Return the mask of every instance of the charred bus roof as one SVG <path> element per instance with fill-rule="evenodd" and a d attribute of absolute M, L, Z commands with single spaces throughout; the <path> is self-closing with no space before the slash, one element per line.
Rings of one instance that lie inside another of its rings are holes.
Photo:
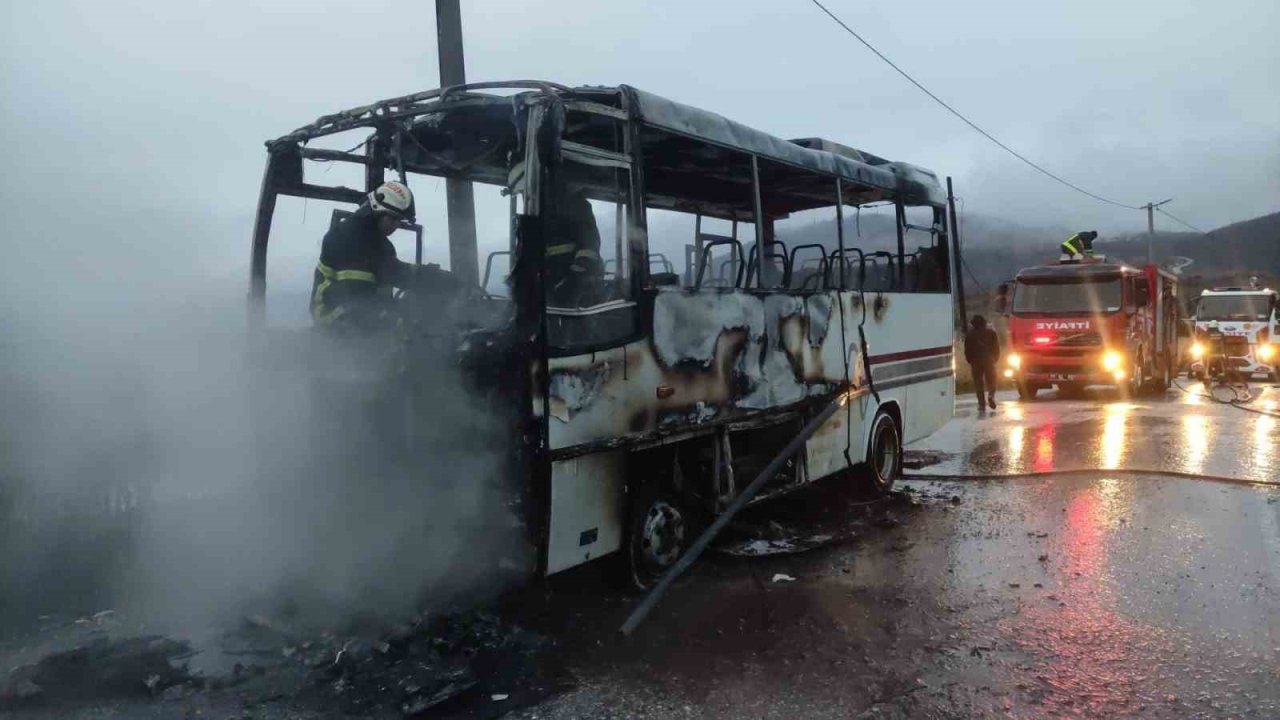
<path fill-rule="evenodd" d="M 395 169 L 397 155 L 405 171 L 455 177 L 493 184 L 508 182 L 502 146 L 515 140 L 510 124 L 519 107 L 550 101 L 562 103 L 567 111 L 583 110 L 637 123 L 652 132 L 641 133 L 639 149 L 646 162 L 648 190 L 659 204 L 681 209 L 689 204 L 680 198 L 705 194 L 709 183 L 724 182 L 727 190 L 751 180 L 748 172 L 736 172 L 739 158 L 757 157 L 773 162 L 772 172 L 788 192 L 775 196 L 765 214 L 782 217 L 791 212 L 830 205 L 830 184 L 812 179 L 814 173 L 846 182 L 846 203 L 855 205 L 898 197 L 907 205 L 943 206 L 946 196 L 934 172 L 907 163 L 893 162 L 825 139 L 786 140 L 706 111 L 628 86 L 572 88 L 539 80 L 466 84 L 393 98 L 335 113 L 266 143 L 273 154 L 298 154 L 304 159 L 353 161 Z M 311 140 L 360 128 L 405 130 L 408 141 L 398 149 L 373 147 L 372 137 L 361 155 L 305 147 Z M 716 209 L 712 203 L 701 209 L 705 214 L 744 219 L 754 214 L 749 202 L 730 202 Z M 708 146 L 725 149 L 723 176 L 707 178 Z M 520 91 L 510 96 L 479 91 L 500 89 Z M 440 153 L 451 142 L 463 147 Z"/>

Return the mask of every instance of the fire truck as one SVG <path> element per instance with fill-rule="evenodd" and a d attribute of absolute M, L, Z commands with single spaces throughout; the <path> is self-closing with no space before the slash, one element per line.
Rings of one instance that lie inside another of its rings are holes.
<path fill-rule="evenodd" d="M 1274 289 L 1253 287 L 1221 287 L 1203 291 L 1197 301 L 1194 316 L 1196 340 L 1191 347 L 1191 360 L 1190 373 L 1199 378 L 1205 377 L 1208 346 L 1204 339 L 1211 329 L 1221 333 L 1226 370 L 1244 376 L 1263 374 L 1274 380 L 1280 379 L 1280 362 L 1276 361 L 1277 349 L 1274 342 L 1280 320 L 1277 316 L 1280 297 Z"/>
<path fill-rule="evenodd" d="M 1003 376 L 1015 382 L 1020 398 L 1032 399 L 1040 389 L 1055 387 L 1063 394 L 1077 393 L 1088 385 L 1116 385 L 1133 397 L 1145 389 L 1158 391 L 1169 387 L 1176 372 L 1178 303 L 1176 276 L 1152 263 L 1139 268 L 1097 256 L 1065 260 L 1020 270 L 1013 283 L 1001 286 L 1000 311 L 1008 316 L 1008 350 L 1004 358 Z"/>

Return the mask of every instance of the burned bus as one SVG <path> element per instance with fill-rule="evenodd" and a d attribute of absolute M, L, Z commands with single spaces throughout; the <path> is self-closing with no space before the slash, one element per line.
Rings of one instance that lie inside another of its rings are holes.
<path fill-rule="evenodd" d="M 486 257 L 484 296 L 469 303 L 446 348 L 493 412 L 508 416 L 515 447 L 507 467 L 525 491 L 521 507 L 541 576 L 619 552 L 629 581 L 645 587 L 674 562 L 699 526 L 718 515 L 808 425 L 814 426 L 754 499 L 763 500 L 833 475 L 847 476 L 879 492 L 887 491 L 901 471 L 903 445 L 936 431 L 953 416 L 953 256 L 944 211 L 947 198 L 933 172 L 820 139 L 787 140 L 629 86 L 572 88 L 540 81 L 473 84 L 414 94 L 338 112 L 270 142 L 253 240 L 251 291 L 255 318 L 264 317 L 267 248 L 277 196 L 297 196 L 356 204 L 391 173 L 411 185 L 421 175 L 498 187 L 506 201 L 510 245 Z M 884 248 L 859 247 L 845 221 L 865 207 L 881 207 L 894 228 Z M 344 162 L 363 167 L 365 189 L 323 185 L 324 174 L 303 172 L 312 162 Z M 567 277 L 556 257 L 568 248 L 599 248 L 600 263 Z M 317 139 L 356 129 L 368 138 L 352 152 L 311 147 Z M 409 330 L 440 315 L 407 293 L 399 300 Z M 408 409 L 407 440 L 436 421 L 429 400 Z M 413 385 L 411 363 L 401 379 Z"/>

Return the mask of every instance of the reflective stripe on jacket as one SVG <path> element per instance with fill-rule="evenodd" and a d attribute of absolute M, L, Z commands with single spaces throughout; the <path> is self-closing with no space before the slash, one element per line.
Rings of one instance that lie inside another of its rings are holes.
<path fill-rule="evenodd" d="M 390 302 L 390 289 L 394 286 L 403 287 L 413 269 L 396 259 L 394 245 L 379 231 L 376 217 L 367 206 L 362 206 L 352 215 L 341 220 L 325 234 L 318 263 L 313 274 L 313 286 L 310 299 L 310 312 L 314 322 L 319 326 L 349 325 L 370 327 L 379 324 L 384 318 Z"/>

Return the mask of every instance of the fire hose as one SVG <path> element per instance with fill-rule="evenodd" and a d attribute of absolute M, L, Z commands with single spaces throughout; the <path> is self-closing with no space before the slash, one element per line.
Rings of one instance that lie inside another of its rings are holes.
<path fill-rule="evenodd" d="M 1243 411 L 1265 416 L 1280 418 L 1280 413 L 1250 407 L 1246 405 L 1257 399 L 1253 394 L 1248 383 L 1233 383 L 1222 381 L 1215 386 L 1211 387 L 1206 386 L 1207 392 L 1205 396 L 1217 403 L 1227 405 Z M 1231 399 L 1222 399 L 1214 390 L 1221 387 L 1228 387 L 1234 395 Z M 1182 392 L 1190 396 L 1198 395 L 1174 379 L 1173 384 Z"/>
<path fill-rule="evenodd" d="M 976 481 L 974 482 L 1057 477 L 1108 475 L 1123 476 L 1156 476 L 1207 481 L 1244 486 L 1280 487 L 1280 482 L 1244 479 L 1226 476 L 1163 469 L 1133 468 L 1101 469 L 1097 468 L 1056 469 L 1055 470 L 1006 473 L 950 474 L 905 473 L 901 476 L 902 480 L 951 482 L 956 481 Z"/>

